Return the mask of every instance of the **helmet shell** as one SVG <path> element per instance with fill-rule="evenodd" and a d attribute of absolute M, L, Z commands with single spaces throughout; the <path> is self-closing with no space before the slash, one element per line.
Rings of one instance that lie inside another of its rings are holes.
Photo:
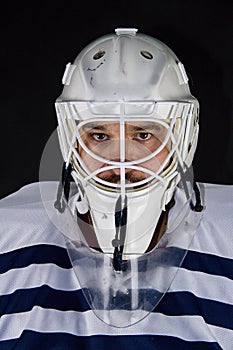
<path fill-rule="evenodd" d="M 188 79 L 182 64 L 170 48 L 160 41 L 150 36 L 144 34 L 138 33 L 133 29 L 117 29 L 115 34 L 109 34 L 101 37 L 91 43 L 80 52 L 73 64 L 68 65 L 63 78 L 64 88 L 57 101 L 111 101 L 148 100 L 159 101 L 164 100 L 189 101 L 193 101 L 194 99 L 190 92 L 188 84 Z"/>

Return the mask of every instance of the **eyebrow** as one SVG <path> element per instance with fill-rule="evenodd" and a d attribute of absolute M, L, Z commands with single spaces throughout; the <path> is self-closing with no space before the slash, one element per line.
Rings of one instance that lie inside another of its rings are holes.
<path fill-rule="evenodd" d="M 139 126 L 130 124 L 128 124 L 132 126 L 132 130 L 134 131 L 147 130 L 154 130 L 160 128 L 161 130 L 161 125 L 159 124 L 149 123 L 151 124 L 143 124 Z M 83 125 L 82 127 L 83 131 L 94 130 L 92 129 L 97 130 L 106 131 L 107 129 L 104 125 L 100 124 L 90 123 L 86 125 Z"/>
<path fill-rule="evenodd" d="M 154 125 L 156 124 L 143 124 L 145 125 L 137 126 L 133 126 L 133 128 L 131 128 L 135 131 L 146 130 L 154 130 L 162 127 L 158 124 Z"/>
<path fill-rule="evenodd" d="M 83 125 L 82 128 L 84 131 L 92 130 L 92 129 L 105 131 L 106 129 L 107 128 L 100 124 L 89 123 L 88 125 Z"/>

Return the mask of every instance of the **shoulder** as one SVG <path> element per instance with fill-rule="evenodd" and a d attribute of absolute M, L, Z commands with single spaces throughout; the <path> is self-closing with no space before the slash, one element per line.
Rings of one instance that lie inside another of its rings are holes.
<path fill-rule="evenodd" d="M 202 195 L 204 207 L 203 215 L 196 239 L 194 240 L 196 247 L 203 252 L 212 254 L 232 259 L 232 247 L 233 219 L 233 185 L 225 185 L 205 184 L 201 183 L 199 185 Z"/>
<path fill-rule="evenodd" d="M 200 183 L 199 185 L 204 201 L 204 205 L 207 205 L 211 207 L 220 207 L 224 206 L 225 207 L 232 208 L 233 206 L 233 185 L 222 185 L 216 184 Z"/>
<path fill-rule="evenodd" d="M 52 222 L 45 208 L 45 203 L 49 201 L 53 204 L 56 196 L 57 182 L 46 182 L 44 183 L 33 183 L 25 186 L 16 192 L 1 200 L 0 203 L 0 219 L 1 223 L 0 232 L 1 241 L 0 248 L 1 253 L 30 245 L 47 243 L 54 244 L 63 245 L 61 237 L 57 229 Z M 43 195 L 46 194 L 46 201 L 43 200 Z"/>
<path fill-rule="evenodd" d="M 14 208 L 18 207 L 22 205 L 28 205 L 42 202 L 42 193 L 46 191 L 46 192 L 50 194 L 48 197 L 53 198 L 58 184 L 57 182 L 51 182 L 37 182 L 28 184 L 24 186 L 15 192 L 0 200 L 0 209 L 7 208 Z"/>
<path fill-rule="evenodd" d="M 233 230 L 233 185 L 224 185 L 204 184 L 200 184 L 200 187 L 203 199 L 204 209 L 204 218 L 208 221 L 214 225 L 221 226 L 222 230 Z"/>

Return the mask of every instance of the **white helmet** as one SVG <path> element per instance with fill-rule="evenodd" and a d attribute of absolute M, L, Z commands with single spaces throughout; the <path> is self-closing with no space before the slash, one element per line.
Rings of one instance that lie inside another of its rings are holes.
<path fill-rule="evenodd" d="M 113 271 L 109 271 L 104 283 L 109 280 L 109 290 L 113 290 L 112 297 L 116 301 L 117 290 L 126 295 L 124 284 L 128 277 L 119 281 L 119 274 L 124 274 L 126 270 L 124 263 L 130 260 L 132 265 L 135 257 L 141 261 L 144 255 L 151 260 L 150 252 L 159 247 L 158 241 L 163 234 L 161 219 L 172 205 L 174 194 L 181 179 L 187 200 L 188 194 L 185 175 L 191 166 L 197 142 L 198 132 L 198 101 L 191 95 L 188 84 L 188 79 L 182 64 L 173 52 L 164 44 L 155 38 L 138 33 L 134 28 L 119 28 L 112 34 L 104 36 L 91 43 L 78 55 L 73 64 L 67 64 L 63 79 L 64 88 L 56 103 L 56 108 L 59 126 L 58 131 L 60 145 L 64 161 L 63 181 L 65 196 L 69 206 L 79 225 L 80 233 L 83 237 L 82 247 L 90 248 L 89 253 L 85 250 L 85 260 L 89 254 L 90 262 L 97 251 L 102 265 L 110 266 Z M 70 245 L 70 253 L 72 261 L 77 261 L 78 277 L 89 291 L 95 286 L 95 292 L 101 288 L 98 281 L 87 282 L 88 270 L 78 268 L 84 256 L 77 258 L 76 243 Z M 112 315 L 107 316 L 97 312 L 99 317 L 112 325 L 122 326 L 134 323 L 145 315 L 136 316 L 133 322 L 132 317 L 113 321 Z M 87 297 L 93 309 L 105 309 L 106 300 L 93 296 L 88 292 Z M 69 196 L 69 183 L 72 176 L 78 191 L 74 196 Z M 174 277 L 169 277 L 169 282 L 160 283 L 160 291 L 165 292 Z M 175 222 L 171 231 L 177 229 L 177 216 Z M 179 255 L 179 266 L 184 255 Z M 184 245 L 184 252 L 191 237 Z M 149 308 L 156 306 L 154 300 Z M 122 296 L 116 303 L 118 308 Z M 110 261 L 104 263 L 107 256 Z M 132 296 L 130 302 L 132 307 Z"/>

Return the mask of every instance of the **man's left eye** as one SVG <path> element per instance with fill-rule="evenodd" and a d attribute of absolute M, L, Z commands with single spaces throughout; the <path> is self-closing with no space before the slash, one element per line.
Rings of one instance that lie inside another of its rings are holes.
<path fill-rule="evenodd" d="M 139 133 L 138 133 L 135 135 L 136 139 L 141 140 L 145 140 L 143 141 L 150 139 L 152 135 L 151 133 L 145 132 L 141 132 Z"/>

